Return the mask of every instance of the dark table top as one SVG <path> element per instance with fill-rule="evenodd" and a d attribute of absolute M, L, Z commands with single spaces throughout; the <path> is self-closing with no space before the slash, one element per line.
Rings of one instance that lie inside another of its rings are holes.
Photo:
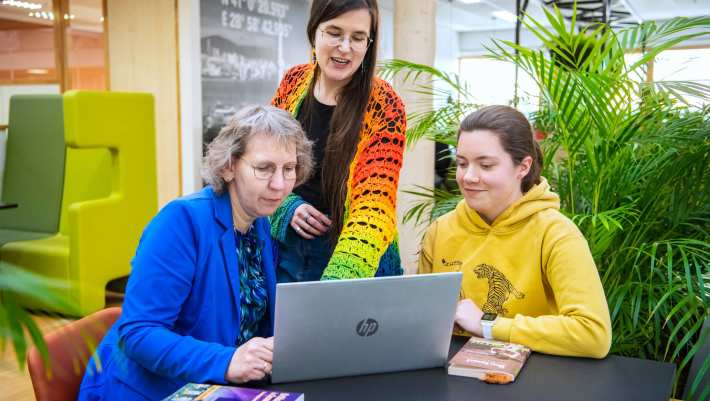
<path fill-rule="evenodd" d="M 18 207 L 18 204 L 14 203 L 4 203 L 0 201 L 0 209 L 7 209 L 14 208 Z"/>
<path fill-rule="evenodd" d="M 400 401 L 447 401 L 451 400 L 520 401 L 530 400 L 559 401 L 585 400 L 626 401 L 669 401 L 675 369 L 674 364 L 625 357 L 611 356 L 601 360 L 561 357 L 533 353 L 513 384 L 501 385 L 487 384 L 473 378 L 448 375 L 443 367 L 432 369 L 360 376 L 270 385 L 268 389 L 304 393 L 307 401 Z M 450 352 L 450 357 L 461 348 L 466 339 L 453 337 Z"/>

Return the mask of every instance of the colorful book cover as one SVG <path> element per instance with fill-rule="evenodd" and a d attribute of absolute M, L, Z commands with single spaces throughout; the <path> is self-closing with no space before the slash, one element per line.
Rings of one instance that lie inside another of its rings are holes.
<path fill-rule="evenodd" d="M 288 393 L 273 391 L 251 388 L 192 383 L 188 383 L 180 389 L 162 401 L 266 401 L 305 401 L 304 393 Z"/>
<path fill-rule="evenodd" d="M 513 382 L 525 363 L 531 352 L 530 348 L 517 344 L 494 340 L 488 340 L 472 336 L 456 355 L 449 361 L 448 374 L 453 375 L 472 377 L 491 383 L 502 384 Z"/>

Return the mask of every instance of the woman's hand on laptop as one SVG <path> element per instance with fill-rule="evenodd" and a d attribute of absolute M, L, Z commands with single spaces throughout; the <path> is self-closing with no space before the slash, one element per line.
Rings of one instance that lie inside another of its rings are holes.
<path fill-rule="evenodd" d="M 482 336 L 482 331 L 481 320 L 483 313 L 479 307 L 470 299 L 464 299 L 458 302 L 455 314 L 455 323 L 465 330 L 480 337 Z"/>
<path fill-rule="evenodd" d="M 234 383 L 244 383 L 250 381 L 263 379 L 266 375 L 271 373 L 273 356 L 273 337 L 266 338 L 254 337 L 237 348 L 233 355 L 224 378 L 229 382 Z"/>

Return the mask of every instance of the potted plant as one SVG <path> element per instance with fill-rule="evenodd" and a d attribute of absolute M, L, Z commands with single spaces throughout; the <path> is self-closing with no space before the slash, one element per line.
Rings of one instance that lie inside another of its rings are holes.
<path fill-rule="evenodd" d="M 54 291 L 65 290 L 69 287 L 65 281 L 48 278 L 3 262 L 0 265 L 0 352 L 5 352 L 7 345 L 11 345 L 14 351 L 19 368 L 23 369 L 26 359 L 27 352 L 32 343 L 36 346 L 43 359 L 47 360 L 48 350 L 42 334 L 32 314 L 16 301 L 15 296 L 20 295 L 34 298 L 43 303 L 52 304 L 63 304 L 67 302 L 62 298 L 57 296 Z M 66 306 L 66 310 L 71 310 L 71 306 Z M 48 288 L 54 290 L 48 292 Z"/>
<path fill-rule="evenodd" d="M 529 117 L 541 134 L 539 139 L 546 157 L 543 173 L 561 198 L 561 211 L 578 225 L 590 244 L 605 289 L 613 325 L 612 353 L 675 363 L 678 367 L 673 392 L 678 399 L 682 393 L 690 362 L 701 344 L 700 331 L 710 307 L 710 181 L 710 107 L 688 104 L 688 94 L 709 101 L 710 87 L 696 82 L 645 82 L 646 66 L 659 53 L 693 38 L 710 35 L 710 18 L 677 18 L 659 24 L 651 22 L 615 31 L 603 25 L 588 29 L 579 28 L 573 16 L 570 22 L 556 9 L 546 11 L 546 25 L 526 15 L 522 24 L 543 42 L 543 48 L 531 48 L 495 38 L 488 48 L 489 57 L 509 62 L 534 79 L 540 91 L 539 110 Z M 457 76 L 427 66 L 400 60 L 383 62 L 380 74 L 416 83 L 420 75 L 431 79 L 416 89 L 431 94 L 454 93 L 453 100 L 432 110 L 409 115 L 409 143 L 424 137 L 441 143 L 455 144 L 457 125 L 465 114 L 475 109 L 471 91 Z M 458 190 L 418 187 L 409 191 L 422 199 L 406 213 L 406 218 L 426 223 L 453 209 L 461 198 Z M 710 395 L 710 389 L 699 389 L 697 383 L 687 383 L 703 400 Z M 628 64 L 625 55 L 631 51 L 641 52 L 637 61 Z M 710 371 L 710 358 L 706 360 L 700 372 Z"/>

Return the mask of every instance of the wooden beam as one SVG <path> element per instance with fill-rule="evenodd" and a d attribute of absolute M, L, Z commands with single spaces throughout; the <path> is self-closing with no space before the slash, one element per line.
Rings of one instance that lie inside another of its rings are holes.
<path fill-rule="evenodd" d="M 60 85 L 60 93 L 63 93 L 69 86 L 69 82 L 67 76 L 66 36 L 65 31 L 66 24 L 64 19 L 64 15 L 68 6 L 65 0 L 52 0 L 52 6 L 55 17 L 54 22 L 55 44 L 54 48 L 55 54 L 55 62 L 57 79 Z"/>

